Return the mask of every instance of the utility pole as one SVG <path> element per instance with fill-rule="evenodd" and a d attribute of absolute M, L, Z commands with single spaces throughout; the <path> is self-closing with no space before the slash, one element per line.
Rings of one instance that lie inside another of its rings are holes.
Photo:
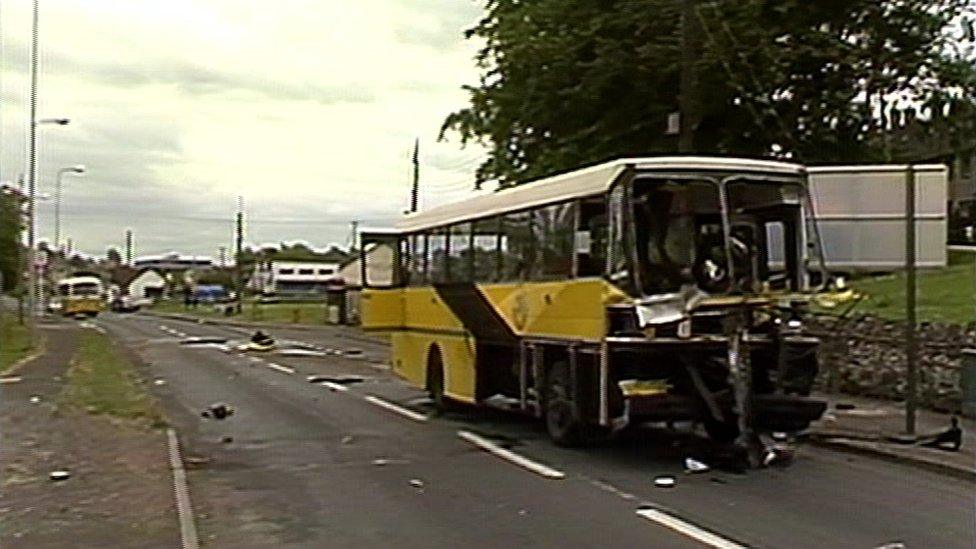
<path fill-rule="evenodd" d="M 125 233 L 125 264 L 128 266 L 132 266 L 133 239 L 133 234 L 131 229 L 127 229 Z"/>
<path fill-rule="evenodd" d="M 915 174 L 914 165 L 908 164 L 906 171 L 905 191 L 906 195 L 906 246 L 905 250 L 906 266 L 906 323 L 905 330 L 906 370 L 906 434 L 914 436 L 916 427 L 917 387 L 917 379 L 916 304 L 916 210 Z"/>
<path fill-rule="evenodd" d="M 36 267 L 36 235 L 35 223 L 37 159 L 36 146 L 37 118 L 38 43 L 39 35 L 39 9 L 38 0 L 32 0 L 32 27 L 30 51 L 30 86 L 29 101 L 27 179 L 29 199 L 28 206 L 29 223 L 28 228 L 28 240 L 27 265 L 29 276 L 28 311 L 30 319 L 31 337 L 35 337 L 35 319 L 38 300 L 38 279 Z"/>
<path fill-rule="evenodd" d="M 219 265 L 221 269 L 226 269 L 226 256 L 227 246 L 219 246 Z"/>
<path fill-rule="evenodd" d="M 70 258 L 72 254 L 73 250 L 73 243 L 72 238 L 68 237 L 66 240 L 66 247 L 65 258 L 66 260 Z"/>
<path fill-rule="evenodd" d="M 413 177 L 410 200 L 410 212 L 412 213 L 418 211 L 419 181 L 419 137 L 415 141 L 415 145 L 412 156 L 413 172 Z"/>
<path fill-rule="evenodd" d="M 235 241 L 236 245 L 235 254 L 235 289 L 237 297 L 237 312 L 239 315 L 242 311 L 243 295 L 243 276 L 242 265 L 243 243 L 243 197 L 238 197 L 238 210 L 236 216 L 236 236 Z"/>
<path fill-rule="evenodd" d="M 354 219 L 351 223 L 350 248 L 355 250 L 357 242 L 357 237 L 359 221 Z"/>
<path fill-rule="evenodd" d="M 695 149 L 694 139 L 696 127 L 700 120 L 700 114 L 697 89 L 698 85 L 696 66 L 700 49 L 701 31 L 697 8 L 698 0 L 682 0 L 682 7 L 680 37 L 681 58 L 680 63 L 679 96 L 679 122 L 678 151 L 682 153 L 692 153 Z"/>

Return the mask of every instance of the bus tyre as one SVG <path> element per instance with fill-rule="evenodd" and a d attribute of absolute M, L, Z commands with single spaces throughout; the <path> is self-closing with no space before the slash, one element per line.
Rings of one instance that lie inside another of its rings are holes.
<path fill-rule="evenodd" d="M 550 437 L 559 446 L 578 446 L 584 444 L 587 440 L 585 425 L 573 417 L 573 404 L 570 394 L 570 378 L 568 365 L 564 362 L 557 362 L 550 368 L 546 377 L 544 392 L 545 413 L 544 414 L 547 431 Z"/>

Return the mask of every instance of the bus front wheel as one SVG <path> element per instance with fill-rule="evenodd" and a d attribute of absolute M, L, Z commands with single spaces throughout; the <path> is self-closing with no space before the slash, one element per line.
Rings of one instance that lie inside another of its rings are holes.
<path fill-rule="evenodd" d="M 572 400 L 570 394 L 570 374 L 568 364 L 564 362 L 557 362 L 549 369 L 545 383 L 545 412 L 544 416 L 547 431 L 550 437 L 559 446 L 578 446 L 585 443 L 588 438 L 585 425 L 574 417 Z"/>

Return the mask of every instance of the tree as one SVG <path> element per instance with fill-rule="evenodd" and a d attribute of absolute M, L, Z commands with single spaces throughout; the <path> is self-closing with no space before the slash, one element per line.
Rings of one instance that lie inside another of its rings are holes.
<path fill-rule="evenodd" d="M 113 247 L 107 248 L 106 258 L 107 262 L 116 264 L 117 265 L 122 265 L 122 258 L 120 253 L 117 248 Z"/>
<path fill-rule="evenodd" d="M 23 249 L 21 242 L 21 233 L 23 229 L 22 218 L 20 209 L 19 198 L 14 194 L 3 192 L 0 196 L 0 277 L 2 277 L 2 291 L 7 292 L 16 288 L 20 278 L 20 263 Z"/>
<path fill-rule="evenodd" d="M 702 153 L 790 157 L 807 162 L 883 160 L 888 155 L 882 135 L 907 116 L 933 119 L 972 104 L 976 79 L 967 50 L 954 47 L 960 39 L 951 29 L 968 4 L 968 0 L 861 0 L 813 2 L 806 0 L 697 1 L 693 11 L 700 50 L 693 66 L 697 77 L 695 150 Z M 478 183 L 494 178 L 504 185 L 623 155 L 675 152 L 678 139 L 664 133 L 667 115 L 678 110 L 682 9 L 687 0 L 486 0 L 486 14 L 466 36 L 485 41 L 475 60 L 482 74 L 478 86 L 467 86 L 470 104 L 446 117 L 440 135 L 456 130 L 463 144 L 473 140 L 490 146 L 490 156 L 477 170 Z"/>

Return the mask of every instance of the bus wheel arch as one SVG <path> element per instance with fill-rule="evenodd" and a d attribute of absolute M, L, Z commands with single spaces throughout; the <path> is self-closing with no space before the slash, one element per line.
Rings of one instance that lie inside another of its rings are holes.
<path fill-rule="evenodd" d="M 450 403 L 448 398 L 445 394 L 446 382 L 445 369 L 442 350 L 436 342 L 429 347 L 427 354 L 425 376 L 425 387 L 435 408 L 439 410 L 444 410 L 448 408 Z"/>

